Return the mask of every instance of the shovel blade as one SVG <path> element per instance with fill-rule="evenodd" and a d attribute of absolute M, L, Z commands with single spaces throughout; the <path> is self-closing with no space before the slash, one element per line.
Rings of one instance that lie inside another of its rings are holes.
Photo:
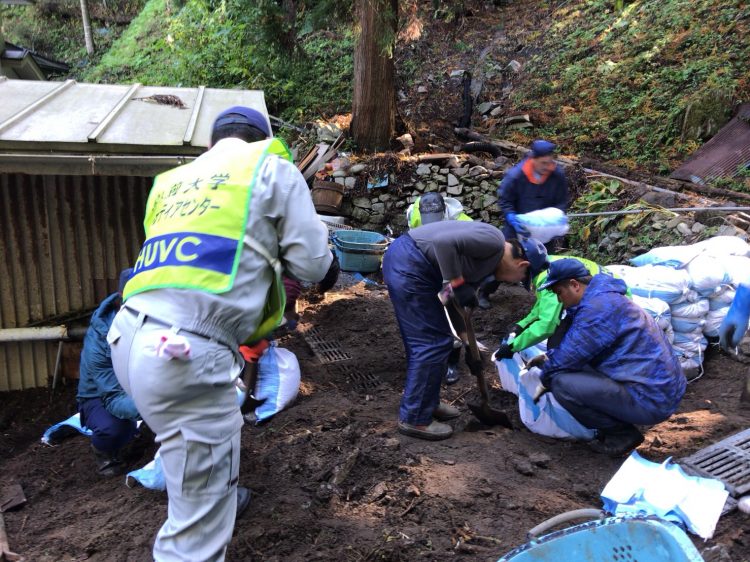
<path fill-rule="evenodd" d="M 6 512 L 25 504 L 27 500 L 26 499 L 22 488 L 20 484 L 11 484 L 8 488 L 4 496 L 0 500 L 0 513 Z"/>
<path fill-rule="evenodd" d="M 509 417 L 506 412 L 492 408 L 488 403 L 484 402 L 480 403 L 468 403 L 469 408 L 477 419 L 483 424 L 489 426 L 494 426 L 498 425 L 512 429 L 513 425 Z"/>

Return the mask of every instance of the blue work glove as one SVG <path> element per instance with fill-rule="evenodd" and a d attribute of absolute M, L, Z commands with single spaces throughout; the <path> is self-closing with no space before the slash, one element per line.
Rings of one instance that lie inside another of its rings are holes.
<path fill-rule="evenodd" d="M 531 236 L 529 231 L 520 222 L 517 217 L 517 213 L 506 213 L 505 218 L 510 225 L 515 231 L 517 235 L 526 238 L 530 238 Z"/>
<path fill-rule="evenodd" d="M 736 348 L 747 330 L 750 319 L 750 286 L 742 283 L 738 288 L 730 308 L 719 329 L 720 343 L 721 347 L 725 350 Z"/>

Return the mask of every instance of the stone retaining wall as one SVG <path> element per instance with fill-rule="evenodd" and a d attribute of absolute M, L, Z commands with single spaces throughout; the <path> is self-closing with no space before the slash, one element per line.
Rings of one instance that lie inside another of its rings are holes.
<path fill-rule="evenodd" d="M 370 176 L 367 165 L 357 164 L 344 171 L 333 172 L 332 180 L 347 187 L 345 198 L 342 206 L 341 215 L 348 218 L 348 225 L 367 230 L 383 231 L 389 225 L 396 234 L 406 229 L 406 210 L 420 195 L 430 192 L 437 192 L 444 196 L 455 198 L 462 203 L 465 211 L 472 218 L 499 225 L 501 220 L 501 214 L 497 204 L 497 189 L 505 171 L 511 164 L 503 156 L 494 161 L 485 161 L 483 165 L 478 165 L 454 156 L 439 163 L 417 163 L 404 165 L 398 174 L 390 174 L 387 187 L 366 189 L 366 184 Z"/>

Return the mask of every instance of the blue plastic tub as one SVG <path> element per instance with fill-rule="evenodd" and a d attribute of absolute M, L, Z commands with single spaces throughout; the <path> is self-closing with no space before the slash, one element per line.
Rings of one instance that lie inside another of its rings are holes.
<path fill-rule="evenodd" d="M 336 230 L 331 237 L 340 263 L 341 269 L 345 271 L 367 273 L 378 271 L 384 253 L 388 245 L 387 239 L 379 233 L 359 230 Z"/>
<path fill-rule="evenodd" d="M 703 562 L 703 559 L 684 532 L 672 523 L 652 517 L 635 516 L 633 517 L 610 517 L 574 526 L 542 536 L 532 537 L 530 541 L 503 556 L 497 562 L 539 562 L 543 561 L 568 562 L 599 562 L 603 561 L 642 562 Z"/>

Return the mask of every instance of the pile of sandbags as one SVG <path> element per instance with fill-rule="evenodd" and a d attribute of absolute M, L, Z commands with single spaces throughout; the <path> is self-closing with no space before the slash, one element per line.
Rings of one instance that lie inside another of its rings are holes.
<path fill-rule="evenodd" d="M 652 315 L 670 339 L 688 378 L 697 376 L 701 371 L 704 352 L 708 344 L 706 337 L 717 337 L 720 325 L 727 313 L 737 287 L 741 283 L 750 283 L 750 245 L 737 237 L 719 236 L 689 246 L 659 247 L 630 261 L 635 267 L 619 265 L 610 266 L 606 268 L 624 280 L 634 294 L 634 301 Z M 665 305 L 669 308 L 669 320 L 672 334 L 665 326 L 667 316 L 664 310 Z"/>

